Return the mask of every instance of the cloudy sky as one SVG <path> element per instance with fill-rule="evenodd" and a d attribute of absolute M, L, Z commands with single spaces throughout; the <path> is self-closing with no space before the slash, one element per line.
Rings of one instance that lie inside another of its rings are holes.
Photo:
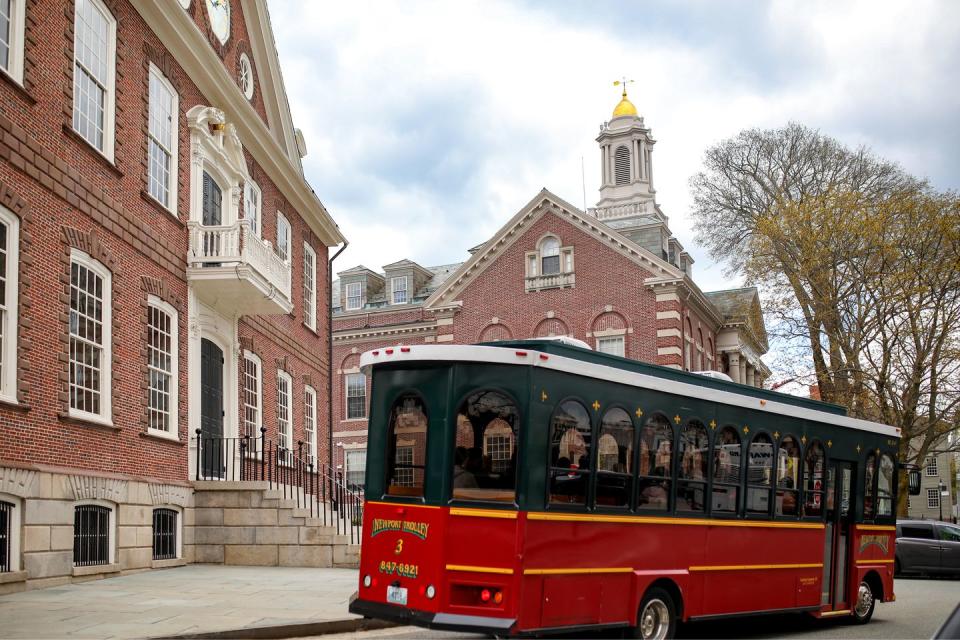
<path fill-rule="evenodd" d="M 689 221 L 689 177 L 699 169 L 704 149 L 749 127 L 776 127 L 796 119 L 852 145 L 864 144 L 942 189 L 960 187 L 960 2 L 862 2 L 564 1 L 523 2 L 475 1 L 329 2 L 270 0 L 270 9 L 294 120 L 304 133 L 309 152 L 304 165 L 309 180 L 351 242 L 336 264 L 339 271 L 361 263 L 373 269 L 405 257 L 430 266 L 465 260 L 469 248 L 484 241 L 543 187 L 582 207 L 582 164 L 588 207 L 598 199 L 599 155 L 594 139 L 620 97 L 611 81 L 623 75 L 635 80 L 629 94 L 657 140 L 653 161 L 658 198 L 675 234 L 696 259 L 695 278 L 706 291 L 731 285 L 694 240 Z"/>

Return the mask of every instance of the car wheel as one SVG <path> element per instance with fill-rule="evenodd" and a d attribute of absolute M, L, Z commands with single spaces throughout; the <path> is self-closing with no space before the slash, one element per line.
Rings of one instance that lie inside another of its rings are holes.
<path fill-rule="evenodd" d="M 636 626 L 632 628 L 632 637 L 647 640 L 666 640 L 674 637 L 677 624 L 675 603 L 669 593 L 663 589 L 655 587 L 648 590 L 643 599 L 638 610 Z"/>
<path fill-rule="evenodd" d="M 869 622 L 872 617 L 876 603 L 874 594 L 870 584 L 866 581 L 862 581 L 859 586 L 856 599 L 852 611 L 853 621 L 857 624 L 864 624 Z"/>

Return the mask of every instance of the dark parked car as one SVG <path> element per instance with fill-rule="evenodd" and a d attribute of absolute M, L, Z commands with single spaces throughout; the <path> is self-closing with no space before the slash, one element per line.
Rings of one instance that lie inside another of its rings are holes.
<path fill-rule="evenodd" d="M 939 575 L 949 574 L 960 575 L 960 526 L 932 520 L 907 520 L 896 523 L 896 571 L 898 575 L 916 574 Z"/>

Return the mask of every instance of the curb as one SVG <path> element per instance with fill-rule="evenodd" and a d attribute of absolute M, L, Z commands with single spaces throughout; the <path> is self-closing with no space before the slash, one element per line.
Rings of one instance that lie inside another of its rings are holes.
<path fill-rule="evenodd" d="M 319 635 L 346 633 L 396 627 L 395 623 L 374 619 L 357 617 L 353 618 L 255 627 L 251 627 L 229 630 L 189 633 L 180 635 L 159 636 L 150 640 L 166 640 L 223 639 L 234 638 L 240 640 L 269 640 Z"/>

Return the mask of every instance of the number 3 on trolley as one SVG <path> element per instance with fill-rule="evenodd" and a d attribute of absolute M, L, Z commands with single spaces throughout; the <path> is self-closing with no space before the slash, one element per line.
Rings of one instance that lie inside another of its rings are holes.
<path fill-rule="evenodd" d="M 398 539 L 396 543 L 395 549 L 394 551 L 395 555 L 400 555 L 403 549 L 403 539 Z"/>

